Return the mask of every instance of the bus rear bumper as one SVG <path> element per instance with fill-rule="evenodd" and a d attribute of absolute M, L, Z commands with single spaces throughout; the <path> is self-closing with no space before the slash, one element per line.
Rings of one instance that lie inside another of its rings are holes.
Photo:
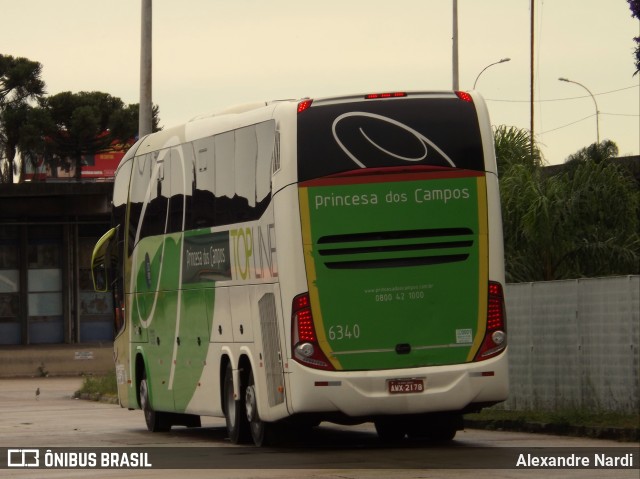
<path fill-rule="evenodd" d="M 482 362 L 443 366 L 375 371 L 357 371 L 353 372 L 312 370 L 292 361 L 288 378 L 289 393 L 288 398 L 291 414 L 317 413 L 342 414 L 351 417 L 369 417 L 385 415 L 418 414 L 433 412 L 465 412 L 477 404 L 491 404 L 505 400 L 508 393 L 508 374 L 507 351 L 498 356 Z M 390 385 L 395 381 L 408 379 L 413 386 L 406 392 L 390 391 Z"/>

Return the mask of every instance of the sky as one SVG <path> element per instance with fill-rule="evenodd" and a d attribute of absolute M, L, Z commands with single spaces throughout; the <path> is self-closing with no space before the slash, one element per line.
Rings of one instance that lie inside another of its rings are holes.
<path fill-rule="evenodd" d="M 168 128 L 229 106 L 254 101 L 405 90 L 452 90 L 452 0 L 153 0 L 153 103 L 159 106 L 161 125 Z M 640 73 L 634 76 L 633 37 L 640 36 L 640 21 L 633 18 L 626 0 L 458 0 L 459 87 L 470 91 L 474 85 L 487 101 L 492 124 L 530 129 L 531 5 L 534 1 L 534 133 L 548 164 L 562 163 L 571 154 L 595 142 L 599 124 L 600 140 L 609 139 L 617 143 L 621 156 L 640 154 Z M 0 54 L 27 57 L 44 65 L 42 75 L 49 96 L 65 91 L 103 91 L 130 103 L 139 103 L 141 0 L 0 0 Z M 511 61 L 491 66 L 478 77 L 483 68 L 506 57 Z M 585 86 L 558 81 L 562 76 Z"/>

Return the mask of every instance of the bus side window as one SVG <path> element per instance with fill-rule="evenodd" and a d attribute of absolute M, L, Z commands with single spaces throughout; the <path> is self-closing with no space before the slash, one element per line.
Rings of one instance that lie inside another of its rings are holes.
<path fill-rule="evenodd" d="M 128 228 L 128 252 L 130 256 L 134 249 L 137 231 L 140 224 L 146 193 L 150 186 L 152 169 L 152 154 L 145 154 L 147 155 L 136 156 L 133 161 L 133 166 L 131 174 L 129 202 L 130 200 L 130 208 Z"/>
<path fill-rule="evenodd" d="M 132 168 L 134 161 L 132 157 L 119 168 L 119 170 L 114 181 L 114 188 L 112 206 L 112 224 L 120 226 L 120 242 L 123 249 L 124 247 L 124 238 L 127 204 Z M 122 256 L 123 250 L 119 252 Z"/>
<path fill-rule="evenodd" d="M 187 215 L 187 225 L 184 229 L 218 226 L 259 219 L 270 201 L 272 160 L 275 142 L 275 122 L 271 120 L 198 140 L 193 142 L 194 181 L 191 214 Z"/>
<path fill-rule="evenodd" d="M 146 237 L 164 234 L 166 225 L 168 209 L 168 202 L 170 194 L 169 187 L 170 149 L 165 149 L 144 156 L 144 175 L 140 175 L 141 186 L 146 186 L 145 190 L 139 191 L 132 182 L 132 187 L 142 200 L 142 205 L 135 235 L 138 242 Z M 131 226 L 136 224 L 132 216 Z M 134 176 L 136 173 L 136 168 L 134 164 Z M 151 171 L 147 177 L 147 170 Z"/>
<path fill-rule="evenodd" d="M 168 184 L 170 197 L 169 204 L 169 218 L 167 228 L 167 233 L 180 232 L 187 228 L 185 222 L 186 210 L 191 202 L 191 194 L 193 166 L 193 150 L 191 144 L 183 144 L 179 146 L 171 148 L 169 174 L 165 176 L 164 182 Z"/>
<path fill-rule="evenodd" d="M 256 169 L 258 150 L 255 124 L 247 127 L 241 128 L 235 131 L 235 193 L 242 199 L 246 200 L 247 204 L 241 211 L 239 221 L 251 219 L 251 215 L 250 210 L 255 207 L 256 193 Z"/>
<path fill-rule="evenodd" d="M 196 228 L 211 227 L 215 225 L 214 219 L 216 210 L 215 195 L 215 151 L 214 136 L 197 140 L 192 144 L 195 151 L 195 179 L 193 189 L 193 197 L 191 213 L 187 218 L 191 217 L 191 228 Z"/>
<path fill-rule="evenodd" d="M 262 215 L 263 209 L 259 206 L 266 200 L 266 204 L 270 198 L 271 190 L 271 181 L 272 159 L 275 155 L 275 121 L 272 120 L 256 125 L 256 134 L 258 146 L 256 168 L 256 185 L 255 189 L 256 199 L 256 208 L 259 210 L 258 215 Z"/>
<path fill-rule="evenodd" d="M 214 136 L 215 150 L 215 195 L 216 199 L 215 226 L 230 224 L 234 222 L 234 218 L 232 210 L 232 200 L 235 195 L 235 167 L 234 162 L 235 136 L 233 131 Z"/>
<path fill-rule="evenodd" d="M 258 158 L 256 164 L 256 205 L 254 209 L 254 214 L 258 219 L 266 209 L 271 199 L 271 172 L 273 168 L 273 161 L 277 153 L 275 149 L 276 142 L 275 121 L 271 120 L 256 125 L 256 136 L 258 140 Z"/>

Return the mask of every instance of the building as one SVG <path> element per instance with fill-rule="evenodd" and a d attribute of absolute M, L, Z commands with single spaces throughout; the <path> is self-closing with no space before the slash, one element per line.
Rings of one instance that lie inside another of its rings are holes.
<path fill-rule="evenodd" d="M 18 345 L 69 344 L 107 342 L 113 341 L 113 315 L 110 294 L 94 293 L 90 271 L 91 254 L 96 241 L 110 226 L 112 182 L 29 182 L 20 184 L 0 184 L 0 346 Z"/>

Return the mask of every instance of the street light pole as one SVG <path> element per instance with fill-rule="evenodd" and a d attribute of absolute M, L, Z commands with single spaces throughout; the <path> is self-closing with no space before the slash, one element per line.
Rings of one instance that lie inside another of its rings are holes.
<path fill-rule="evenodd" d="M 510 58 L 504 58 L 496 62 L 490 64 L 485 67 L 477 76 L 474 82 L 473 89 L 475 90 L 477 82 L 482 73 L 490 67 L 498 64 L 510 61 Z"/>
<path fill-rule="evenodd" d="M 140 69 L 140 92 L 139 115 L 139 139 L 152 132 L 152 124 L 153 120 L 152 107 L 152 0 L 141 0 L 141 46 Z"/>
<path fill-rule="evenodd" d="M 458 4 L 457 0 L 453 0 L 453 23 L 452 30 L 453 28 L 452 49 L 452 75 L 453 79 L 452 84 L 452 88 L 455 92 L 459 90 L 459 69 L 458 46 Z"/>
<path fill-rule="evenodd" d="M 568 79 L 563 77 L 558 78 L 559 82 L 560 81 L 572 83 L 579 85 L 587 91 L 591 97 L 594 103 L 596 111 L 596 120 L 597 140 L 597 144 L 600 145 L 599 122 L 599 112 L 597 104 L 595 97 L 589 89 L 581 83 L 574 81 Z"/>

